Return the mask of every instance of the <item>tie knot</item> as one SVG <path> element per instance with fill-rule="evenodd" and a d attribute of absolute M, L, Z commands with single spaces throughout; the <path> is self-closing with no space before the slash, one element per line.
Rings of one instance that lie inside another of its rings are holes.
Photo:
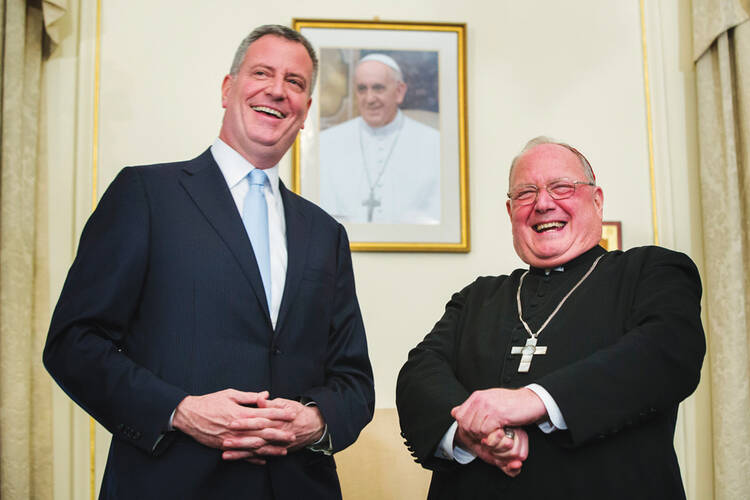
<path fill-rule="evenodd" d="M 248 175 L 250 185 L 258 185 L 263 186 L 268 179 L 266 174 L 263 170 L 257 169 L 252 169 Z"/>

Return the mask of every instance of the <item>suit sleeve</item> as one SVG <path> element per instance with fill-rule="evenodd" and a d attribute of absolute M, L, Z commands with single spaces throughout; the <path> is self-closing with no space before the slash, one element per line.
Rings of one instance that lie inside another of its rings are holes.
<path fill-rule="evenodd" d="M 365 331 L 356 295 L 349 242 L 344 227 L 338 224 L 338 243 L 333 312 L 328 338 L 325 385 L 309 389 L 303 396 L 312 400 L 317 404 L 324 418 L 331 436 L 333 452 L 340 451 L 354 442 L 363 428 L 369 423 L 373 416 L 375 401 L 374 385 L 371 365 L 369 359 Z"/>
<path fill-rule="evenodd" d="M 48 371 L 70 397 L 116 437 L 127 441 L 148 453 L 160 453 L 170 439 L 161 439 L 172 411 L 187 393 L 165 382 L 129 358 L 123 347 L 131 320 L 138 312 L 141 290 L 148 269 L 149 217 L 148 202 L 142 181 L 136 169 L 126 168 L 120 172 L 105 193 L 84 228 L 76 257 L 69 272 L 53 315 L 43 355 L 43 361 Z"/>
<path fill-rule="evenodd" d="M 552 395 L 558 405 L 568 426 L 569 436 L 574 446 L 596 437 L 601 438 L 654 417 L 658 413 L 671 411 L 698 386 L 705 347 L 705 340 L 700 317 L 701 284 L 697 269 L 690 259 L 683 254 L 652 247 L 645 247 L 647 253 L 639 270 L 633 270 L 638 279 L 632 303 L 618 306 L 631 308 L 625 334 L 615 343 L 579 361 L 545 376 L 537 381 Z"/>
<path fill-rule="evenodd" d="M 471 393 L 459 382 L 456 376 L 458 351 L 463 313 L 471 287 L 471 285 L 453 296 L 446 306 L 444 314 L 431 331 L 409 354 L 406 362 L 399 373 L 396 392 L 396 400 L 402 433 L 407 446 L 417 462 L 430 469 L 438 469 L 456 466 L 455 464 L 433 457 L 441 439 L 453 422 L 453 418 L 450 414 L 451 409 L 466 400 Z"/>

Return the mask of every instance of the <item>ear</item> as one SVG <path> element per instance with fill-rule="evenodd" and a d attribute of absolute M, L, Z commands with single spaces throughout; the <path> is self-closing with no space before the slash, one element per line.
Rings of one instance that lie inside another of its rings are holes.
<path fill-rule="evenodd" d="M 310 108 L 311 107 L 312 99 L 313 98 L 308 98 L 307 105 L 305 112 L 305 115 L 302 121 L 302 125 L 300 128 L 300 129 L 304 129 L 304 124 Z"/>
<path fill-rule="evenodd" d="M 222 108 L 227 108 L 228 98 L 229 92 L 230 92 L 234 82 L 232 75 L 227 74 L 224 78 L 222 82 L 221 88 L 221 92 Z"/>
<path fill-rule="evenodd" d="M 397 94 L 397 102 L 399 106 L 401 105 L 403 101 L 408 88 L 408 86 L 403 82 L 397 82 L 397 88 L 396 86 Z"/>
<path fill-rule="evenodd" d="M 594 193 L 594 197 L 593 201 L 600 219 L 603 217 L 603 192 L 600 186 L 596 186 Z"/>

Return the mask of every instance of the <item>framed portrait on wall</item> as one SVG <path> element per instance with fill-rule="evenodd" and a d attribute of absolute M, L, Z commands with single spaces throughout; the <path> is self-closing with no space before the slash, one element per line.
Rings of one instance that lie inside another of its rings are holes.
<path fill-rule="evenodd" d="M 307 121 L 293 148 L 292 186 L 294 191 L 315 202 L 346 227 L 353 251 L 408 251 L 469 252 L 468 168 L 466 146 L 465 25 L 366 21 L 346 21 L 295 19 L 292 25 L 310 40 L 319 56 L 319 75 Z"/>

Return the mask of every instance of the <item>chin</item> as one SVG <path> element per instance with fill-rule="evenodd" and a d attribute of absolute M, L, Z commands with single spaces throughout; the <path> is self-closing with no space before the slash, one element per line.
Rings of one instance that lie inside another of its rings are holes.
<path fill-rule="evenodd" d="M 566 250 L 556 251 L 550 251 L 539 253 L 529 253 L 521 260 L 532 266 L 540 268 L 546 268 L 555 267 L 565 263 L 573 258 L 569 257 Z"/>

